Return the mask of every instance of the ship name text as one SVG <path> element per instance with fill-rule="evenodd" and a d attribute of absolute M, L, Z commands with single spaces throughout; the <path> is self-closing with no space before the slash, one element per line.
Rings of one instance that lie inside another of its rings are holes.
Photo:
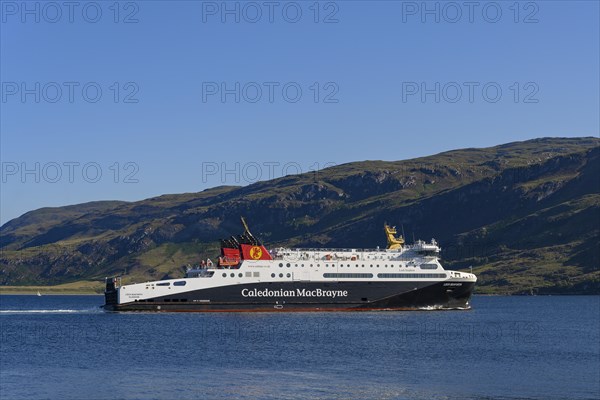
<path fill-rule="evenodd" d="M 277 289 L 273 290 L 267 289 L 243 289 L 241 293 L 243 297 L 328 297 L 332 298 L 341 297 L 348 297 L 348 290 L 324 290 L 319 288 L 311 290 L 309 289 L 302 289 L 298 288 L 295 290 L 291 290 Z"/>

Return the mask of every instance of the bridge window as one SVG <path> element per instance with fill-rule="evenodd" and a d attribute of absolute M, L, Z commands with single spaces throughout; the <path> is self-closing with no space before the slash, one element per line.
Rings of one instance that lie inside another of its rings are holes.
<path fill-rule="evenodd" d="M 170 282 L 160 282 L 162 283 L 157 283 L 156 286 L 170 286 Z"/>
<path fill-rule="evenodd" d="M 173 285 L 176 286 L 185 286 L 187 282 L 185 281 L 176 281 L 178 282 L 174 282 Z"/>

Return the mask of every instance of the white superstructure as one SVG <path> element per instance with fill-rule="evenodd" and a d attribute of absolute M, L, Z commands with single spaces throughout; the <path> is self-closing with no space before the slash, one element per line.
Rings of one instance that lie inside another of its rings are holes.
<path fill-rule="evenodd" d="M 394 250 L 386 249 L 305 249 L 276 248 L 270 251 L 273 260 L 242 260 L 238 267 L 228 267 L 196 268 L 188 270 L 185 278 L 122 285 L 119 289 L 119 303 L 131 302 L 210 288 L 266 282 L 312 282 L 365 281 L 373 282 L 382 281 L 389 282 L 393 281 L 456 282 L 477 282 L 474 274 L 456 271 L 445 271 L 439 260 L 440 248 L 433 239 L 429 244 L 419 240 L 413 245 Z"/>

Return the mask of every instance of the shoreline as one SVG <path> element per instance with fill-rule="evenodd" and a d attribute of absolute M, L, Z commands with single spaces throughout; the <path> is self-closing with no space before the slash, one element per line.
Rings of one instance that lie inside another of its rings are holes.
<path fill-rule="evenodd" d="M 93 281 L 78 281 L 80 282 L 75 282 L 57 285 L 50 285 L 46 286 L 40 285 L 8 286 L 0 286 L 0 295 L 31 295 L 35 296 L 39 292 L 42 296 L 49 295 L 103 295 L 104 289 L 104 283 Z"/>
<path fill-rule="evenodd" d="M 55 285 L 22 285 L 24 286 L 12 285 L 0 286 L 0 295 L 30 295 L 35 296 L 39 292 L 42 296 L 49 295 L 80 295 L 101 296 L 104 294 L 105 284 L 103 281 L 89 280 L 83 280 Z M 562 291 L 542 290 L 545 288 L 526 289 L 504 292 L 499 291 L 495 292 L 490 286 L 481 288 L 476 287 L 473 296 L 583 296 L 590 295 L 595 296 L 600 295 L 598 288 L 594 287 L 584 291 Z"/>
<path fill-rule="evenodd" d="M 39 290 L 42 296 L 73 295 L 84 296 L 104 296 L 103 292 L 88 291 L 82 290 L 48 289 L 40 288 Z M 474 293 L 472 297 L 494 297 L 498 296 L 523 297 L 536 297 L 559 296 L 600 296 L 600 294 L 577 294 L 563 293 L 537 294 L 533 295 L 527 294 L 511 294 L 501 293 L 497 294 L 483 293 L 480 294 Z M 11 295 L 36 296 L 38 289 L 28 289 L 2 290 L 0 287 L 0 296 Z"/>

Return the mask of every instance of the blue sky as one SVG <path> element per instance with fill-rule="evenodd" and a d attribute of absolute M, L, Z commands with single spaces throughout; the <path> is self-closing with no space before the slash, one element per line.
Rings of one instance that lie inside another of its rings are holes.
<path fill-rule="evenodd" d="M 486 146 L 544 136 L 599 136 L 599 3 L 595 1 L 478 2 L 470 9 L 461 2 L 342 1 L 334 2 L 226 2 L 178 1 L 78 2 L 70 9 L 62 3 L 1 1 L 1 45 L 0 154 L 2 161 L 1 224 L 35 208 L 109 199 L 136 200 L 167 193 L 194 192 L 222 184 L 246 184 L 262 179 L 358 160 L 396 160 L 422 156 L 457 148 Z"/>

